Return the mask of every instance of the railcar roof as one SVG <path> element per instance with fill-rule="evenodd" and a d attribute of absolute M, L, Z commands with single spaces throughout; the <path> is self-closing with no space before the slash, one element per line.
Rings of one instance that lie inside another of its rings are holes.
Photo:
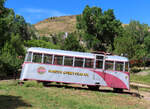
<path fill-rule="evenodd" d="M 128 58 L 120 56 L 114 55 L 110 55 L 112 56 L 106 56 L 106 60 L 119 61 L 124 61 L 128 62 L 129 61 Z"/>
<path fill-rule="evenodd" d="M 36 47 L 31 47 L 30 49 L 29 47 L 27 51 L 30 52 L 35 52 L 49 54 L 63 55 L 68 56 L 82 57 L 87 58 L 95 58 L 95 55 L 97 54 L 89 53 L 82 52 L 68 51 L 63 50 L 51 49 Z M 120 56 L 114 55 L 108 55 L 107 57 L 106 55 L 106 60 L 121 61 L 129 61 L 128 58 Z"/>
<path fill-rule="evenodd" d="M 90 58 L 95 58 L 95 54 L 89 53 L 80 52 L 70 51 L 61 50 L 53 49 L 49 49 L 37 47 L 31 47 L 30 49 L 29 47 L 27 51 L 30 52 L 36 52 L 50 54 L 62 55 L 69 56 L 81 57 Z"/>

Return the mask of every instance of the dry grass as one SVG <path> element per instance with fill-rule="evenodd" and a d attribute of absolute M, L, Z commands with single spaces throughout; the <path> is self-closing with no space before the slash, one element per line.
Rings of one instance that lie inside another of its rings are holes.
<path fill-rule="evenodd" d="M 146 75 L 142 75 L 132 74 L 131 72 L 130 76 L 131 82 L 143 83 L 146 84 L 150 85 L 150 74 Z"/>
<path fill-rule="evenodd" d="M 73 16 L 67 16 L 57 17 L 45 19 L 45 20 L 38 23 L 34 25 L 37 30 L 39 31 L 40 35 L 44 35 L 57 33 L 62 32 L 71 32 L 75 31 L 76 21 L 76 17 L 75 15 Z"/>

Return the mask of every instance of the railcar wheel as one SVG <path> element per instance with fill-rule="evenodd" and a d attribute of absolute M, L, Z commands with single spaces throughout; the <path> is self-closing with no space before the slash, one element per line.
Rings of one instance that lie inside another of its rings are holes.
<path fill-rule="evenodd" d="M 21 81 L 17 83 L 20 85 L 21 86 L 25 83 Z"/>
<path fill-rule="evenodd" d="M 49 86 L 47 85 L 51 82 L 42 82 L 43 86 Z"/>
<path fill-rule="evenodd" d="M 97 86 L 87 85 L 87 87 L 91 90 L 99 90 L 99 87 L 101 86 Z"/>
<path fill-rule="evenodd" d="M 123 89 L 119 88 L 113 88 L 113 91 L 118 93 L 122 93 L 123 91 Z"/>

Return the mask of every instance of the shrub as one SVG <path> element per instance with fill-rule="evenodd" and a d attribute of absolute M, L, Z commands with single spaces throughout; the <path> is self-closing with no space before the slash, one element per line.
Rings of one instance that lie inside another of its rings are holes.
<path fill-rule="evenodd" d="M 132 67 L 134 68 L 131 68 L 130 72 L 133 73 L 137 73 L 141 71 L 141 69 L 136 67 Z"/>
<path fill-rule="evenodd" d="M 25 42 L 25 46 L 30 47 L 39 47 L 46 48 L 57 49 L 61 48 L 57 45 L 54 45 L 53 43 L 45 41 L 46 40 L 30 40 Z"/>

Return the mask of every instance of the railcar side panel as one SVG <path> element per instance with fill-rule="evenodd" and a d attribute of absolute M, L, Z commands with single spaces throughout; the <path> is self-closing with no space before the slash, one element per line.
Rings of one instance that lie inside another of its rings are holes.
<path fill-rule="evenodd" d="M 28 79 L 29 80 L 49 81 L 57 82 L 72 83 L 78 84 L 93 85 L 98 85 L 110 87 L 114 88 L 118 88 L 129 89 L 129 76 L 127 73 L 110 71 L 104 71 L 99 69 L 93 70 L 95 69 L 76 68 L 63 66 L 53 65 L 47 65 L 43 64 L 43 65 L 36 63 L 25 63 L 22 71 L 20 80 Z"/>
<path fill-rule="evenodd" d="M 94 71 L 90 69 L 80 68 L 76 68 L 64 66 L 52 65 L 47 65 L 43 64 L 43 65 L 36 63 L 25 63 L 24 66 L 21 78 L 21 80 L 27 79 L 32 80 L 48 81 L 61 82 L 72 83 L 81 84 L 94 85 L 98 82 L 101 84 L 97 84 L 98 85 L 106 86 L 106 84 L 103 78 L 97 74 L 94 77 Z"/>

